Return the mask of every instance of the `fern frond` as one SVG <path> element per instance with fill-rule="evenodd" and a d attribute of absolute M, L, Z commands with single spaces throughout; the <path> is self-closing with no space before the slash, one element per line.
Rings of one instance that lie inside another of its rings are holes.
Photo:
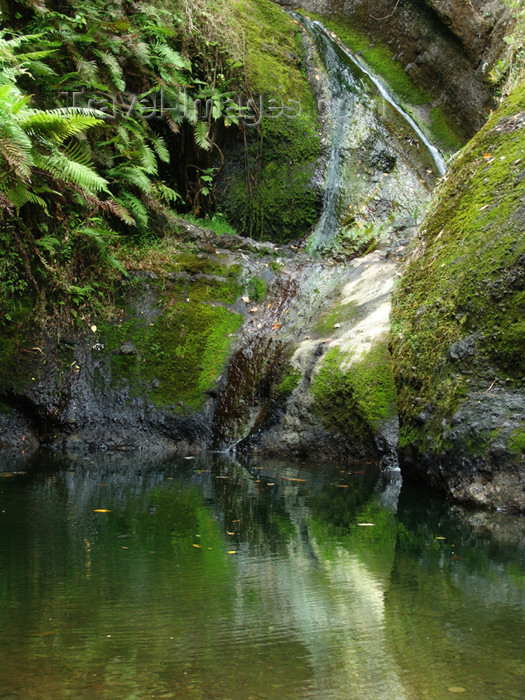
<path fill-rule="evenodd" d="M 36 165 L 49 173 L 56 179 L 76 184 L 81 188 L 91 193 L 95 193 L 101 191 L 108 191 L 108 182 L 92 169 L 82 164 L 70 159 L 62 153 L 56 151 L 50 155 L 39 155 L 35 160 Z"/>
<path fill-rule="evenodd" d="M 145 172 L 150 175 L 154 175 L 158 173 L 157 163 L 154 151 L 148 146 L 144 144 L 141 150 L 140 161 L 141 159 L 141 165 Z"/>
<path fill-rule="evenodd" d="M 211 148 L 211 143 L 208 138 L 208 126 L 207 122 L 202 121 L 198 121 L 195 125 L 194 132 L 194 136 L 195 142 L 199 148 L 201 148 L 206 151 L 209 151 Z"/>
<path fill-rule="evenodd" d="M 169 204 L 173 204 L 182 199 L 180 195 L 173 189 L 161 182 L 156 182 L 154 185 L 154 192 L 160 199 Z"/>
<path fill-rule="evenodd" d="M 108 171 L 107 175 L 117 181 L 124 181 L 135 186 L 145 193 L 150 195 L 152 187 L 152 184 L 146 172 L 139 166 L 122 166 L 122 165 Z"/>
<path fill-rule="evenodd" d="M 166 61 L 172 66 L 179 69 L 189 69 L 190 65 L 187 59 L 186 59 L 178 52 L 172 49 L 165 43 L 157 41 L 152 47 L 155 54 Z"/>
<path fill-rule="evenodd" d="M 128 192 L 123 192 L 115 201 L 120 204 L 132 213 L 138 225 L 144 228 L 147 226 L 149 217 L 147 210 L 143 203 L 134 195 Z"/>
<path fill-rule="evenodd" d="M 160 160 L 166 163 L 170 163 L 170 156 L 168 148 L 166 143 L 163 137 L 155 135 L 151 135 L 150 140 L 157 155 Z"/>
<path fill-rule="evenodd" d="M 111 80 L 118 91 L 125 91 L 126 85 L 123 75 L 122 67 L 115 56 L 106 52 L 95 50 L 93 53 L 99 57 L 108 70 Z"/>

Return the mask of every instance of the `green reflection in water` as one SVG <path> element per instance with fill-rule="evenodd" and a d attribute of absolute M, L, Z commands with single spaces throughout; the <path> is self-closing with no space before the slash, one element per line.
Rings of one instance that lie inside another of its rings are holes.
<path fill-rule="evenodd" d="M 379 476 L 373 464 L 350 469 L 288 463 L 242 464 L 214 456 L 147 463 L 139 458 L 44 459 L 22 465 L 26 473 L 0 477 L 0 698 L 276 698 L 442 698 L 461 692 L 463 697 L 521 697 L 523 672 L 524 563 L 519 544 L 523 521 L 466 512 L 404 487 L 398 505 L 399 479 L 396 474 Z"/>

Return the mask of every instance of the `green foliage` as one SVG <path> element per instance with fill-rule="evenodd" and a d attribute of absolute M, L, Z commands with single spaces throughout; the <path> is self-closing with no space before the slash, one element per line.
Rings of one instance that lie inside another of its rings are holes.
<path fill-rule="evenodd" d="M 506 50 L 501 58 L 491 71 L 490 76 L 495 85 L 499 88 L 503 97 L 507 97 L 525 76 L 525 7 L 522 0 L 503 0 L 510 10 L 513 21 L 510 33 L 503 38 L 506 44 Z"/>

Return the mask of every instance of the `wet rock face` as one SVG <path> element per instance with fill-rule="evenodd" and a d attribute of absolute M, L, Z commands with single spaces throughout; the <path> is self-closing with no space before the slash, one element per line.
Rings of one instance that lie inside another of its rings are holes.
<path fill-rule="evenodd" d="M 525 179 L 520 178 L 525 158 L 522 117 L 525 112 L 525 84 L 518 87 L 461 154 L 438 189 L 431 210 L 421 229 L 422 244 L 410 262 L 394 302 L 392 344 L 401 425 L 399 448 L 403 477 L 430 484 L 458 500 L 499 509 L 525 512 L 525 376 L 523 363 L 525 264 L 525 208 Z"/>
<path fill-rule="evenodd" d="M 503 47 L 503 38 L 510 20 L 508 10 L 500 0 L 424 0 L 402 0 L 398 3 L 392 0 L 280 0 L 280 4 L 290 9 L 300 8 L 326 16 L 335 16 L 364 31 L 373 41 L 384 42 L 390 47 L 396 59 L 406 66 L 406 70 L 415 81 L 433 94 L 450 115 L 456 115 L 458 127 L 463 125 L 465 137 L 471 137 L 480 128 L 493 104 L 486 78 Z"/>

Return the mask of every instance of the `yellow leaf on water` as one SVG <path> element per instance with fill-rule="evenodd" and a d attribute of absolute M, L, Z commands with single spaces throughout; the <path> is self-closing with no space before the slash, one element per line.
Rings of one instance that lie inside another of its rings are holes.
<path fill-rule="evenodd" d="M 200 550 L 201 546 L 202 545 L 196 544 L 191 545 L 195 548 L 199 548 Z"/>
<path fill-rule="evenodd" d="M 232 536 L 233 536 L 237 533 L 234 532 L 231 532 L 227 531 L 227 535 Z"/>
<path fill-rule="evenodd" d="M 94 512 L 97 513 L 109 513 L 112 511 L 108 509 L 95 509 Z"/>
<path fill-rule="evenodd" d="M 236 554 L 236 550 L 230 550 L 226 553 L 231 554 Z"/>
<path fill-rule="evenodd" d="M 440 536 L 436 536 L 435 539 L 438 540 L 445 540 L 446 538 L 447 537 Z"/>

